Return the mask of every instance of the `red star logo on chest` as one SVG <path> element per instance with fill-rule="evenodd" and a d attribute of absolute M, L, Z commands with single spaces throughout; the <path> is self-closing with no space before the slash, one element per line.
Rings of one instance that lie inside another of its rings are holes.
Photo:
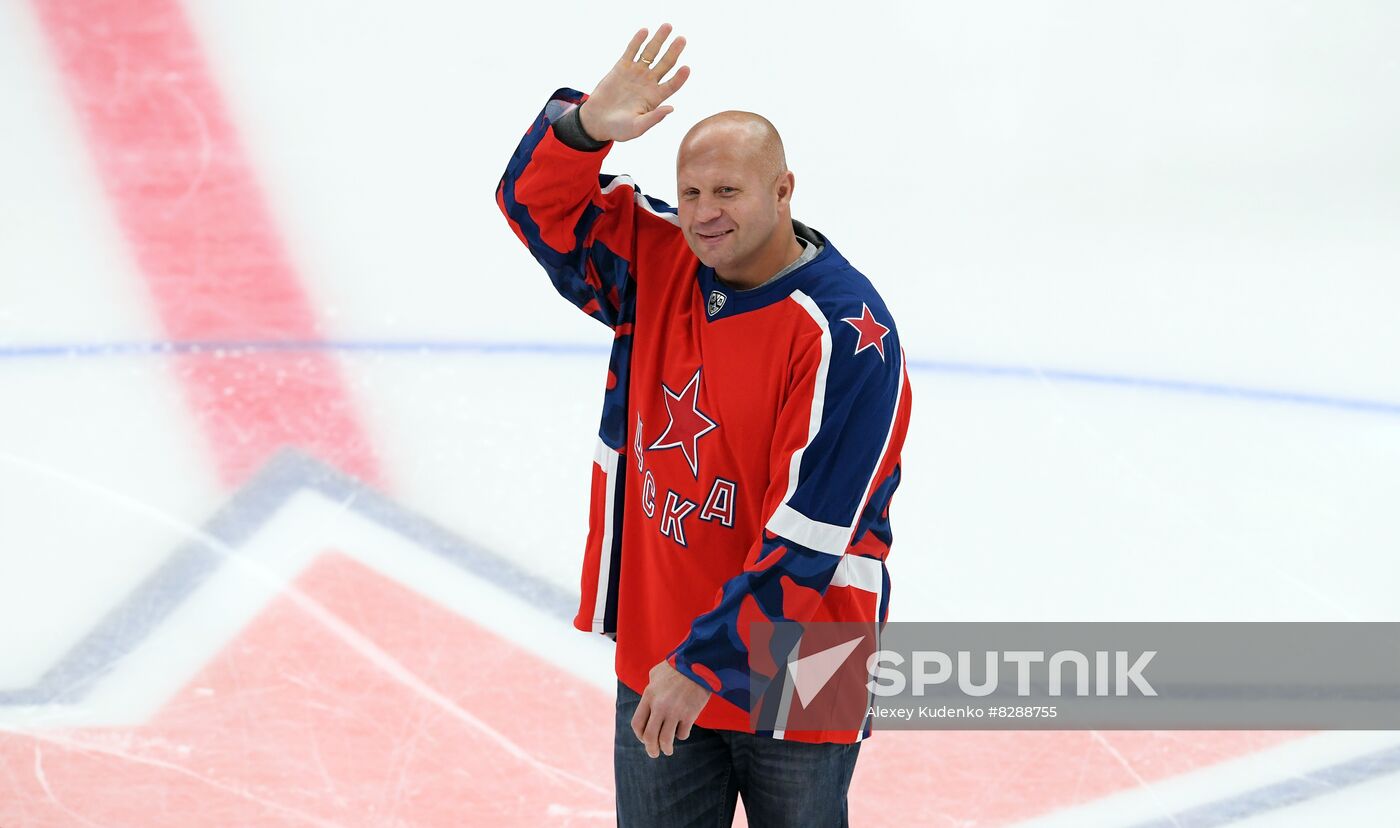
<path fill-rule="evenodd" d="M 701 369 L 697 368 L 687 385 L 678 393 L 673 391 L 663 383 L 663 399 L 669 419 L 668 426 L 648 450 L 680 448 L 694 476 L 698 479 L 698 439 L 717 428 L 718 424 L 698 409 L 698 400 Z"/>
<path fill-rule="evenodd" d="M 845 318 L 841 320 L 851 325 L 859 333 L 859 339 L 854 354 L 858 354 L 868 348 L 875 348 L 883 361 L 885 357 L 883 342 L 884 337 L 890 332 L 890 328 L 876 321 L 867 304 L 863 303 L 861 316 Z"/>

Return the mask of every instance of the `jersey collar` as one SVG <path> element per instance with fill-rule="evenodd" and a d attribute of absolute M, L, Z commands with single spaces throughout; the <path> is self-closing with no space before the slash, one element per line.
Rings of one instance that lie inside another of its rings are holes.
<path fill-rule="evenodd" d="M 786 298 L 814 267 L 839 255 L 827 237 L 793 219 L 794 233 L 808 243 L 820 246 L 815 257 L 779 277 L 747 290 L 736 289 L 722 282 L 711 267 L 700 263 L 697 270 L 697 285 L 700 291 L 707 321 L 712 322 L 769 305 Z"/>

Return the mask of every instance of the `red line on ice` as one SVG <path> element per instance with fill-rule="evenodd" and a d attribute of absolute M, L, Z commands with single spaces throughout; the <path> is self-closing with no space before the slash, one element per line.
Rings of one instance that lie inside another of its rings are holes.
<path fill-rule="evenodd" d="M 175 340 L 319 340 L 308 295 L 303 292 L 227 110 L 184 12 L 176 0 L 33 0 L 86 136 L 95 164 L 168 337 Z M 300 351 L 246 355 L 184 354 L 172 358 L 186 398 L 213 449 L 224 483 L 235 486 L 282 445 L 292 444 L 372 483 L 379 475 L 371 444 L 357 419 L 337 364 L 328 354 Z"/>

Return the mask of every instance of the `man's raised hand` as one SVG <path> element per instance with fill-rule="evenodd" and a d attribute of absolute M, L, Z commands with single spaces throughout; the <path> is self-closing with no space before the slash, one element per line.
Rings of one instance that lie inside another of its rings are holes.
<path fill-rule="evenodd" d="M 677 37 L 661 55 L 661 49 L 672 28 L 670 24 L 662 24 L 650 41 L 645 42 L 649 30 L 641 29 L 632 38 L 622 56 L 609 72 L 597 85 L 581 108 L 579 115 L 583 127 L 589 136 L 599 141 L 626 141 L 640 136 L 661 121 L 674 107 L 661 105 L 683 85 L 689 74 L 689 66 L 681 66 L 668 81 L 661 81 L 674 65 L 685 45 L 684 37 Z"/>

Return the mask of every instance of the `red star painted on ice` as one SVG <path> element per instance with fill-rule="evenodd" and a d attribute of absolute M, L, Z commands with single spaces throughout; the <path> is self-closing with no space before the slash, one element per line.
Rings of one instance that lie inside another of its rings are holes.
<path fill-rule="evenodd" d="M 861 316 L 845 318 L 841 320 L 850 324 L 859 334 L 859 340 L 854 353 L 858 354 L 867 348 L 875 348 L 883 361 L 885 357 L 883 345 L 883 338 L 889 333 L 890 329 L 876 321 L 867 305 L 863 303 Z"/>
<path fill-rule="evenodd" d="M 674 392 L 663 383 L 664 401 L 669 419 L 666 429 L 647 450 L 680 448 L 684 455 L 694 476 L 698 478 L 698 439 L 719 426 L 698 409 L 700 369 L 698 368 L 681 393 Z"/>

